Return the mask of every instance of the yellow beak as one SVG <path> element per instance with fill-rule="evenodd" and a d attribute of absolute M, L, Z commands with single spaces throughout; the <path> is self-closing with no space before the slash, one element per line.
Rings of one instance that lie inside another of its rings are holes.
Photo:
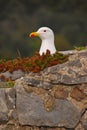
<path fill-rule="evenodd" d="M 36 32 L 31 32 L 33 33 L 30 33 L 29 37 L 30 36 L 31 37 L 35 37 L 40 35 Z"/>

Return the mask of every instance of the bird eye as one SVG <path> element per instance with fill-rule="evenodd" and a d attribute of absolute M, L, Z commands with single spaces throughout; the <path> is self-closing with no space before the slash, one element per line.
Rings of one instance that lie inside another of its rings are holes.
<path fill-rule="evenodd" d="M 46 30 L 43 31 L 46 32 Z"/>

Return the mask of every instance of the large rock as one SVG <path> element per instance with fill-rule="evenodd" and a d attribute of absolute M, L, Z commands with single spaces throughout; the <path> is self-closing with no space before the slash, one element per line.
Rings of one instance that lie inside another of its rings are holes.
<path fill-rule="evenodd" d="M 72 55 L 69 57 L 69 61 L 68 61 L 65 63 L 61 64 L 51 67 L 48 68 L 41 72 L 37 74 L 33 73 L 28 73 L 30 74 L 26 75 L 24 79 L 23 79 L 25 83 L 32 86 L 41 87 L 42 87 L 46 89 L 50 89 L 52 86 L 52 84 L 58 84 L 73 85 L 78 84 L 87 83 L 87 50 L 82 51 L 75 53 L 77 54 Z"/>
<path fill-rule="evenodd" d="M 4 73 L 7 79 L 10 75 L 12 80 L 18 79 L 15 84 L 14 88 L 9 88 L 9 83 L 2 79 L 3 82 L 0 82 L 0 123 L 5 121 L 9 121 L 8 122 L 5 129 L 16 129 L 16 128 L 11 125 L 17 126 L 18 130 L 23 128 L 24 129 L 34 129 L 34 127 L 41 130 L 43 129 L 56 130 L 65 130 L 69 128 L 69 129 L 78 130 L 78 129 L 85 130 L 87 129 L 87 50 L 82 50 L 84 51 L 77 52 L 73 54 L 70 54 L 69 60 L 65 63 L 61 64 L 51 67 L 45 69 L 39 73 L 32 73 L 32 72 L 28 74 L 21 73 L 21 71 L 16 71 L 12 73 L 8 73 L 8 72 Z M 0 129 L 4 129 L 2 125 L 0 125 Z M 20 123 L 20 129 L 19 127 L 19 122 Z M 21 126 L 24 125 L 23 127 Z"/>
<path fill-rule="evenodd" d="M 86 109 L 86 105 L 82 105 L 80 101 L 82 100 L 86 101 L 87 93 L 83 91 L 82 87 L 80 88 L 78 87 L 82 86 L 78 84 L 85 84 L 87 83 L 87 50 L 82 50 L 84 51 L 77 52 L 73 55 L 70 56 L 68 61 L 66 63 L 47 68 L 43 71 L 37 74 L 33 73 L 26 74 L 24 77 L 17 81 L 15 85 L 16 89 L 16 96 L 17 94 L 16 104 L 18 115 L 18 117 L 20 124 L 25 125 L 45 126 L 56 127 L 56 126 L 60 127 L 73 128 L 77 125 L 81 117 L 83 110 L 84 112 L 84 106 Z M 61 86 L 63 87 L 64 84 L 66 86 L 62 89 L 61 90 Z M 74 91 L 76 91 L 79 93 L 74 93 Z M 81 110 L 79 108 L 80 104 L 81 106 Z M 62 96 L 59 94 L 61 91 Z M 85 85 L 85 90 L 87 90 Z M 59 86 L 60 83 L 60 88 Z"/>
<path fill-rule="evenodd" d="M 71 102 L 65 99 L 66 100 L 58 99 L 52 99 L 52 97 L 47 94 L 49 93 L 43 92 L 41 95 L 39 92 L 39 94 L 32 92 L 28 93 L 24 90 L 23 86 L 24 87 L 23 83 L 18 81 L 16 84 L 16 88 L 17 98 L 16 105 L 18 114 L 19 122 L 22 125 L 29 125 L 42 126 L 57 127 L 55 126 L 61 127 L 74 128 L 79 121 L 81 115 L 75 107 Z M 45 101 L 47 101 L 47 104 L 46 103 Z M 47 109 L 46 106 L 46 104 L 47 105 Z"/>
<path fill-rule="evenodd" d="M 5 89 L 0 89 L 0 122 L 4 122 L 8 121 L 8 110 L 6 102 Z"/>

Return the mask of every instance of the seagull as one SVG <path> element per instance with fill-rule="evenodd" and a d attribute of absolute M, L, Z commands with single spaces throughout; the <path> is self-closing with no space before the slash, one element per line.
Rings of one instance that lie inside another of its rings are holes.
<path fill-rule="evenodd" d="M 56 51 L 55 45 L 54 42 L 54 34 L 52 30 L 48 27 L 43 27 L 39 28 L 36 32 L 29 33 L 31 34 L 28 36 L 33 37 L 39 36 L 42 41 L 39 53 L 41 56 L 44 52 L 45 54 L 48 49 L 50 52 L 50 54 L 54 54 Z"/>

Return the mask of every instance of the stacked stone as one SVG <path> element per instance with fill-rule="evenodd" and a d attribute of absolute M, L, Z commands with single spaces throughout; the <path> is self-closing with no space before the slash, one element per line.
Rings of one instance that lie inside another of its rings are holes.
<path fill-rule="evenodd" d="M 37 74 L 33 73 L 26 74 L 25 76 L 15 81 L 15 84 L 13 88 L 9 88 L 5 82 L 4 84 L 5 88 L 4 89 L 1 81 L 0 86 L 2 86 L 0 89 L 0 130 L 31 130 L 87 130 L 87 50 L 83 50 L 85 51 L 76 52 L 76 54 L 70 56 L 68 62 L 48 68 L 41 72 Z"/>

